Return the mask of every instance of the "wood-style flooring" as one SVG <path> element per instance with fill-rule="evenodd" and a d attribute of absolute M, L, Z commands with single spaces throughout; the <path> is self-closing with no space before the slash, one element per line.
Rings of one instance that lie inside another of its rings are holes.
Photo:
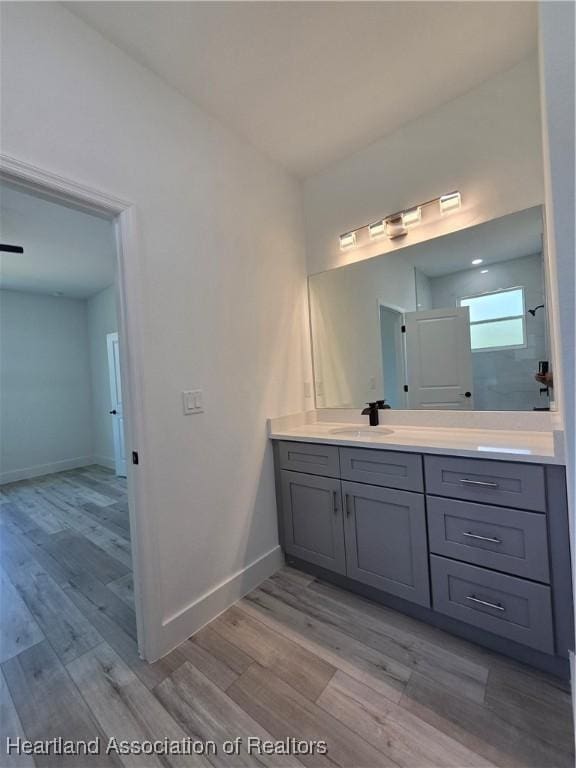
<path fill-rule="evenodd" d="M 0 487 L 0 663 L 0 766 L 202 766 L 318 766 L 434 768 L 549 768 L 574 766 L 571 697 L 564 683 L 385 608 L 288 568 L 279 572 L 166 657 L 150 666 L 139 659 L 137 651 L 125 482 L 102 468 L 90 467 Z M 99 737 L 104 747 L 112 737 L 137 741 L 192 738 L 217 743 L 217 754 L 197 755 L 8 756 L 5 751 L 7 738 L 88 740 Z M 326 741 L 328 753 L 296 756 L 248 754 L 247 739 Z M 239 736 L 243 741 L 239 755 L 226 756 L 220 745 Z"/>

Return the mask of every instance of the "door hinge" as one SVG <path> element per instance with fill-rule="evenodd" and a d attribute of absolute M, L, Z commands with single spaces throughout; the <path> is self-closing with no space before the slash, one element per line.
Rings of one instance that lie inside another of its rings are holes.
<path fill-rule="evenodd" d="M 134 465 L 138 465 L 139 463 L 139 456 L 137 451 L 132 451 L 132 464 Z"/>
<path fill-rule="evenodd" d="M 402 325 L 401 327 L 401 331 L 402 333 L 406 333 L 406 325 Z"/>
<path fill-rule="evenodd" d="M 409 390 L 408 385 L 404 385 L 403 390 L 404 388 L 404 392 L 408 392 Z"/>

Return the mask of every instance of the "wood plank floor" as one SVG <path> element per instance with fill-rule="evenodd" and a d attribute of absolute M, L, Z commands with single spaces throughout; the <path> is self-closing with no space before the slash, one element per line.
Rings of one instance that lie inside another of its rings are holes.
<path fill-rule="evenodd" d="M 162 660 L 149 666 L 137 654 L 129 530 L 125 482 L 101 467 L 89 467 L 0 487 L 0 739 L 0 768 L 11 766 L 229 766 L 311 766 L 437 768 L 562 768 L 574 765 L 570 695 L 564 683 L 291 569 L 283 569 Z M 163 755 L 33 756 L 6 754 L 6 736 L 34 739 L 117 739 L 143 740 L 191 738 L 217 742 L 219 753 L 193 756 Z M 247 748 L 248 737 L 275 740 L 293 739 L 327 742 L 327 754 L 253 754 Z M 224 740 L 242 738 L 240 753 L 229 757 L 220 749 Z"/>

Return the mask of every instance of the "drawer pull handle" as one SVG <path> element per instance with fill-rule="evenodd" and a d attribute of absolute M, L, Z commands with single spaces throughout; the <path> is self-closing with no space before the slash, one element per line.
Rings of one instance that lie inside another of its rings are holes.
<path fill-rule="evenodd" d="M 466 485 L 470 485 L 489 488 L 498 488 L 499 486 L 498 482 L 486 481 L 482 481 L 469 479 L 465 478 L 461 478 L 459 482 Z"/>
<path fill-rule="evenodd" d="M 473 532 L 465 532 L 461 535 L 474 539 L 484 541 L 497 544 L 502 544 L 502 540 L 494 537 L 488 537 L 472 533 Z"/>
<path fill-rule="evenodd" d="M 474 595 L 470 595 L 465 598 L 475 603 L 488 607 L 501 611 L 505 611 L 505 608 L 499 603 L 493 603 L 476 598 Z"/>

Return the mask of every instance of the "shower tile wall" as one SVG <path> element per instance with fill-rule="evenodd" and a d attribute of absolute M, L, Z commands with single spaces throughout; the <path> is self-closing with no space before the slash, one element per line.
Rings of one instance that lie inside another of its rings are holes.
<path fill-rule="evenodd" d="M 475 410 L 529 410 L 549 405 L 548 397 L 539 393 L 540 386 L 534 379 L 539 361 L 550 359 L 547 349 L 546 316 L 545 311 L 539 310 L 534 317 L 526 315 L 527 348 L 521 349 L 473 352 L 473 363 Z M 455 306 L 460 297 L 512 287 L 524 286 L 526 309 L 544 303 L 544 288 L 542 258 L 541 253 L 531 256 L 505 261 L 430 279 L 431 308 Z M 481 268 L 489 268 L 486 274 L 481 274 Z"/>

